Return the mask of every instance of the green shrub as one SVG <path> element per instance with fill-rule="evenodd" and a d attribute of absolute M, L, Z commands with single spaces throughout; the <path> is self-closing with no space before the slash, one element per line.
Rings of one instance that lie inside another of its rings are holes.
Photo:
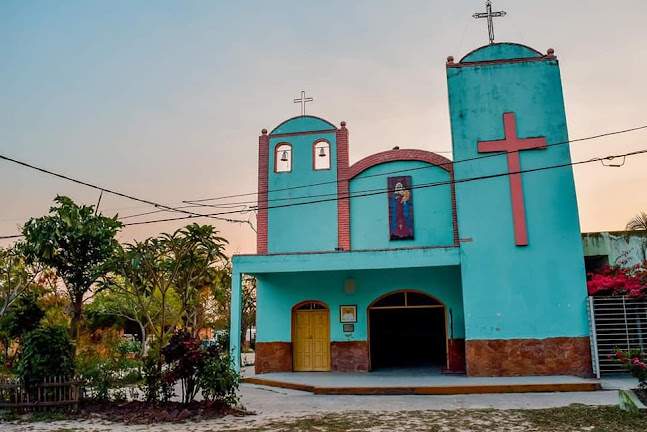
<path fill-rule="evenodd" d="M 238 401 L 237 391 L 239 387 L 240 377 L 238 373 L 231 367 L 231 361 L 228 355 L 210 355 L 205 360 L 201 366 L 199 372 L 199 384 L 203 398 L 210 401 L 221 401 L 229 405 L 235 405 Z"/>
<path fill-rule="evenodd" d="M 42 382 L 46 377 L 63 376 L 71 376 L 74 371 L 74 365 L 73 358 L 74 348 L 67 331 L 64 327 L 56 326 L 37 328 L 24 335 L 18 361 L 17 372 L 20 379 L 27 385 L 32 385 Z"/>
<path fill-rule="evenodd" d="M 141 382 L 141 361 L 131 357 L 133 352 L 139 352 L 139 343 L 122 340 L 112 346 L 108 346 L 108 354 L 100 355 L 96 352 L 83 352 L 77 356 L 77 372 L 84 381 L 85 398 L 104 401 L 112 399 L 117 400 L 125 399 L 123 387 Z"/>
<path fill-rule="evenodd" d="M 141 342 L 134 340 L 121 340 L 118 344 L 116 348 L 117 352 L 123 355 L 138 355 L 141 351 Z"/>
<path fill-rule="evenodd" d="M 144 398 L 147 402 L 167 402 L 175 396 L 174 389 L 175 381 L 168 380 L 168 374 L 164 374 L 162 370 L 162 364 L 156 355 L 152 354 L 143 359 L 142 376 L 142 384 L 139 389 L 143 392 Z"/>

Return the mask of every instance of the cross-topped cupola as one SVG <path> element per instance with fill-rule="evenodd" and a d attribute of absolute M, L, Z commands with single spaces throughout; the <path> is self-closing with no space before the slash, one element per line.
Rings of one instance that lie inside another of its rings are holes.
<path fill-rule="evenodd" d="M 315 100 L 311 97 L 306 97 L 306 93 L 305 91 L 301 91 L 301 97 L 299 98 L 295 98 L 293 103 L 297 103 L 301 104 L 301 116 L 305 116 L 306 113 L 305 108 L 305 104 L 311 102 Z"/>
<path fill-rule="evenodd" d="M 488 27 L 489 40 L 490 44 L 494 43 L 494 35 L 493 18 L 498 17 L 503 17 L 506 15 L 506 11 L 498 11 L 492 12 L 492 5 L 490 0 L 486 1 L 486 2 L 486 12 L 478 12 L 473 14 L 473 18 L 480 19 L 484 18 L 487 19 Z"/>

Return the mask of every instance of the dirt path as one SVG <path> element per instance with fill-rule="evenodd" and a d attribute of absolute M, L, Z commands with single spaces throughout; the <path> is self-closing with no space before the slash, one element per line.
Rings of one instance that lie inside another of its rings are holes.
<path fill-rule="evenodd" d="M 176 424 L 130 425 L 112 423 L 101 420 L 7 423 L 0 425 L 1 432 L 69 432 L 76 431 L 99 432 L 130 432 L 149 431 L 153 432 L 272 431 L 456 431 L 574 431 L 607 430 L 622 431 L 623 422 L 614 424 L 620 428 L 608 429 L 604 419 L 620 419 L 625 422 L 637 422 L 633 430 L 647 430 L 647 417 L 635 419 L 609 406 L 618 403 L 617 391 L 574 393 L 518 394 L 445 396 L 317 396 L 303 392 L 248 385 L 242 385 L 242 402 L 254 415 Z M 585 404 L 590 406 L 563 408 L 573 404 Z M 552 423 L 546 420 L 562 419 Z M 571 427 L 565 428 L 566 420 Z"/>

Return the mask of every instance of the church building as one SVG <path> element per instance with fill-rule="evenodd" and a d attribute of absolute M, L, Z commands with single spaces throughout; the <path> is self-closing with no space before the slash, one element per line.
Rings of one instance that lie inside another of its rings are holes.
<path fill-rule="evenodd" d="M 253 275 L 257 282 L 257 306 L 256 373 L 295 371 L 370 371 L 385 368 L 425 367 L 432 373 L 465 373 L 470 376 L 554 375 L 591 375 L 591 364 L 584 260 L 558 59 L 551 48 L 545 53 L 517 43 L 492 43 L 472 51 L 458 61 L 449 56 L 446 64 L 453 161 L 427 150 L 403 148 L 382 149 L 351 164 L 349 160 L 349 126 L 306 114 L 285 120 L 269 132 L 263 129 L 258 142 L 258 213 L 257 254 L 233 257 L 231 328 L 231 348 L 238 366 L 242 275 Z"/>

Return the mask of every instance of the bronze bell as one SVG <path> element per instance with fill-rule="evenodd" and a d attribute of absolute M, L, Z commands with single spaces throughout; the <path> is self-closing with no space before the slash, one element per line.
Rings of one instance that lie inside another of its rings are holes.
<path fill-rule="evenodd" d="M 318 156 L 321 157 L 325 157 L 326 155 L 325 149 L 324 147 L 320 147 L 320 150 Z"/>
<path fill-rule="evenodd" d="M 288 154 L 287 150 L 283 150 L 282 153 L 280 160 L 280 161 L 284 162 L 288 162 Z"/>

